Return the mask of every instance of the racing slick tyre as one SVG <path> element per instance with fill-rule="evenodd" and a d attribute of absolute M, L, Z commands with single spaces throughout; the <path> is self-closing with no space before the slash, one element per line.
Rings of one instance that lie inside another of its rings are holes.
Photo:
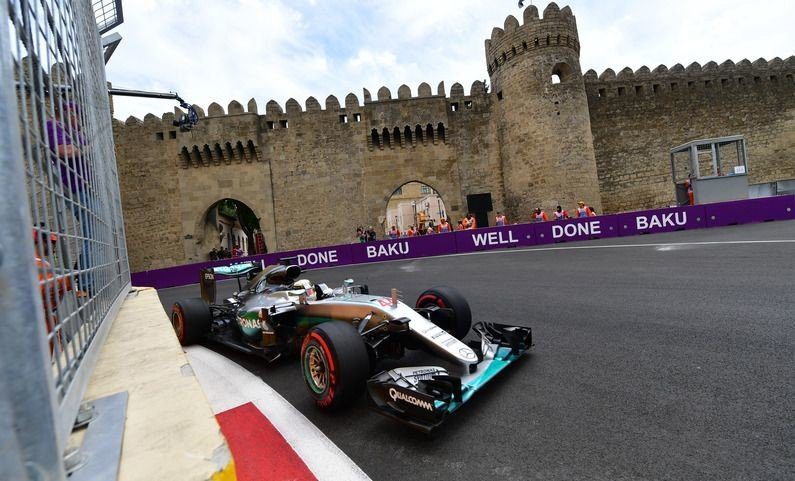
<path fill-rule="evenodd" d="M 471 325 L 471 311 L 468 303 L 464 296 L 457 290 L 448 286 L 439 286 L 427 290 L 420 294 L 416 304 L 416 308 L 424 308 L 430 306 L 437 306 L 441 308 L 447 308 L 452 310 L 452 319 L 443 325 L 437 324 L 458 339 L 463 339 L 469 332 Z"/>
<path fill-rule="evenodd" d="M 200 298 L 190 298 L 182 300 L 176 302 L 172 308 L 171 319 L 172 326 L 181 345 L 186 346 L 200 342 L 209 331 L 212 320 L 212 315 L 208 305 Z"/>
<path fill-rule="evenodd" d="M 318 407 L 329 411 L 347 405 L 363 392 L 370 373 L 370 359 L 364 342 L 356 329 L 350 324 L 340 321 L 329 321 L 314 327 L 305 336 L 301 349 L 301 368 L 305 382 Z"/>

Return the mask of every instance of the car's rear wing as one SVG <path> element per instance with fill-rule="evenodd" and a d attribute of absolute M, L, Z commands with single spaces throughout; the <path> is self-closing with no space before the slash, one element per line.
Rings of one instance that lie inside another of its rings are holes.
<path fill-rule="evenodd" d="M 242 263 L 207 268 L 200 270 L 200 281 L 201 297 L 209 304 L 214 304 L 216 300 L 216 278 L 219 277 L 223 279 L 237 279 L 238 285 L 238 291 L 243 289 L 240 279 L 245 277 L 249 281 L 265 268 L 258 262 L 244 262 Z"/>

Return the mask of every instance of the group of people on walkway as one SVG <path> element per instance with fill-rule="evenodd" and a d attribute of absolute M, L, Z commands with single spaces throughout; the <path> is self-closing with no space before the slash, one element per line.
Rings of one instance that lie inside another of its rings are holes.
<path fill-rule="evenodd" d="M 574 218 L 583 218 L 595 216 L 596 214 L 595 210 L 583 201 L 579 201 L 576 210 L 573 211 L 573 215 L 570 215 L 568 211 L 563 209 L 559 204 L 552 214 L 552 220 L 564 220 Z M 541 207 L 537 207 L 531 215 L 531 222 L 541 222 L 550 220 L 549 216 L 546 213 Z"/>

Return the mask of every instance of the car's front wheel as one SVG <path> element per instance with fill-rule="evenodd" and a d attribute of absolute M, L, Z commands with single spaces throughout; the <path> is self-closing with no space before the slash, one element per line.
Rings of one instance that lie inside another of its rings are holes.
<path fill-rule="evenodd" d="M 465 297 L 457 289 L 447 286 L 439 286 L 427 290 L 420 294 L 416 303 L 416 308 L 427 308 L 431 306 L 435 306 L 444 309 L 449 309 L 451 313 L 450 318 L 444 320 L 444 322 L 437 322 L 437 324 L 459 340 L 464 338 L 468 333 L 471 327 L 471 312 L 470 307 Z"/>
<path fill-rule="evenodd" d="M 317 406 L 324 409 L 335 409 L 350 403 L 363 391 L 370 372 L 370 361 L 366 347 L 360 335 L 352 325 L 341 321 L 331 321 L 316 326 L 308 332 L 302 344 L 301 353 L 301 367 L 304 380 Z"/>

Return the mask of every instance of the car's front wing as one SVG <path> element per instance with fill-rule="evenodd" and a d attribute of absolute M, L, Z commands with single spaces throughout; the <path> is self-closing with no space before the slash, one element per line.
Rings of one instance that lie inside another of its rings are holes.
<path fill-rule="evenodd" d="M 472 327 L 481 340 L 470 343 L 478 355 L 479 362 L 470 366 L 470 372 L 462 375 L 454 375 L 447 369 L 438 366 L 404 367 L 381 372 L 369 379 L 367 386 L 371 406 L 382 415 L 395 419 L 424 432 L 429 432 L 439 425 L 453 412 L 463 405 L 479 390 L 505 368 L 520 358 L 532 345 L 531 328 L 481 322 Z"/>

